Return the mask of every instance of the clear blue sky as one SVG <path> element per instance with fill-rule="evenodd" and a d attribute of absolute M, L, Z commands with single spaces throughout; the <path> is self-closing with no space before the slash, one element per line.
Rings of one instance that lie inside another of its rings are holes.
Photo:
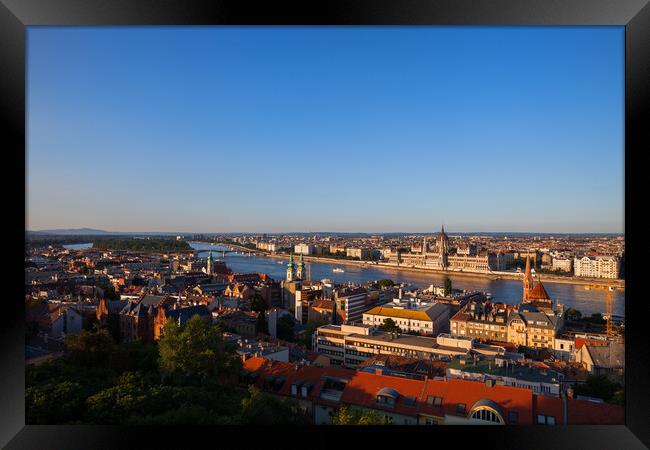
<path fill-rule="evenodd" d="M 115 231 L 368 231 L 437 231 L 441 224 L 454 231 L 623 232 L 624 205 L 624 29 L 620 27 L 233 27 L 35 28 L 28 29 L 28 127 L 27 216 L 29 229 L 89 227 Z"/>

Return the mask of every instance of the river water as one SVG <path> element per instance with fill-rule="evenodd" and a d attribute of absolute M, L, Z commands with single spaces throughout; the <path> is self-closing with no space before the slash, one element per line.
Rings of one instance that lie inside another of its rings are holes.
<path fill-rule="evenodd" d="M 434 273 L 429 274 L 376 267 L 367 267 L 329 263 L 305 262 L 310 267 L 312 280 L 319 280 L 327 278 L 340 283 L 349 281 L 357 283 L 362 283 L 387 278 L 399 283 L 404 282 L 424 288 L 432 284 L 441 286 L 444 282 L 445 275 Z M 586 290 L 584 285 L 563 284 L 546 282 L 544 286 L 554 301 L 564 304 L 565 308 L 572 307 L 580 310 L 583 314 L 602 313 L 606 312 L 607 291 L 599 289 Z M 492 280 L 485 278 L 473 278 L 449 274 L 454 288 L 490 292 L 494 301 L 499 301 L 509 304 L 517 304 L 521 302 L 522 294 L 522 283 L 517 280 Z M 272 279 L 280 280 L 285 278 L 287 261 L 263 256 L 250 256 L 234 253 L 226 253 L 225 260 L 228 267 L 234 272 L 249 273 L 254 272 L 267 273 Z M 624 316 L 624 290 L 611 291 L 613 314 Z M 212 249 L 218 252 L 222 247 L 205 243 L 189 242 L 193 249 L 200 250 Z M 335 267 L 343 268 L 344 273 L 332 272 Z M 207 252 L 200 252 L 199 257 L 207 257 Z M 213 253 L 213 257 L 218 258 L 223 256 L 219 253 Z"/>
<path fill-rule="evenodd" d="M 339 283 L 347 282 L 362 283 L 387 278 L 399 283 L 408 283 L 424 288 L 432 284 L 443 286 L 445 275 L 434 273 L 422 273 L 375 267 L 367 267 L 329 263 L 305 262 L 311 271 L 311 279 L 318 280 L 326 278 Z M 597 289 L 586 290 L 584 285 L 553 283 L 548 282 L 543 284 L 554 301 L 564 304 L 566 308 L 571 307 L 578 309 L 584 314 L 605 313 L 608 291 Z M 473 278 L 449 274 L 454 288 L 491 292 L 493 300 L 511 304 L 519 304 L 522 296 L 522 283 L 517 280 L 492 280 L 485 278 Z M 226 253 L 225 262 L 233 272 L 248 273 L 265 273 L 275 280 L 283 280 L 286 274 L 286 260 L 233 253 Z M 625 291 L 617 290 L 611 293 L 613 314 L 624 316 Z M 212 256 L 219 259 L 222 255 L 218 251 L 226 249 L 221 246 L 198 242 L 190 242 L 191 247 L 197 250 L 206 250 L 206 252 L 199 252 L 199 257 L 207 257 L 207 251 L 211 249 L 216 252 Z M 82 250 L 92 247 L 92 244 L 72 244 L 64 247 L 74 250 Z M 335 267 L 341 267 L 345 273 L 333 272 Z"/>

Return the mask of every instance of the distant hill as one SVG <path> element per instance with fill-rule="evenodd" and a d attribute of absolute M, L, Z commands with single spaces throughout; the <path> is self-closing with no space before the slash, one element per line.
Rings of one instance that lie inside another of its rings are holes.
<path fill-rule="evenodd" d="M 60 229 L 40 230 L 30 231 L 30 233 L 38 234 L 61 235 L 91 235 L 112 234 L 116 234 L 103 230 L 87 228 L 77 228 L 75 229 Z"/>

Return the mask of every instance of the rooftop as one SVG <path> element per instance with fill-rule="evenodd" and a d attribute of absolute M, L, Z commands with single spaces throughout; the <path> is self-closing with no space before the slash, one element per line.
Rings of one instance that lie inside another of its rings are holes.
<path fill-rule="evenodd" d="M 393 306 L 389 304 L 376 307 L 364 313 L 365 314 L 401 318 L 414 320 L 431 321 L 436 318 L 446 310 L 449 306 L 439 303 L 435 303 L 417 307 L 410 309 L 404 309 Z"/>
<path fill-rule="evenodd" d="M 477 373 L 491 375 L 497 377 L 510 377 L 532 382 L 542 382 L 551 384 L 558 383 L 562 375 L 559 373 L 547 368 L 536 367 L 533 365 L 511 364 L 499 366 L 495 361 L 486 359 L 470 360 L 463 364 L 460 358 L 454 358 L 447 366 L 448 369 L 457 370 L 470 373 Z"/>

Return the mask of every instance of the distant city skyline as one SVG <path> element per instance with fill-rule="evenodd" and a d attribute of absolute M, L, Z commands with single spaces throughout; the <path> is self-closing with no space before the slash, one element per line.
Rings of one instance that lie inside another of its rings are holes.
<path fill-rule="evenodd" d="M 89 227 L 115 232 L 260 233 L 327 231 L 369 233 L 436 233 L 442 224 L 452 232 L 601 233 L 622 234 L 624 227 L 624 27 L 168 27 L 88 28 L 29 27 L 28 31 L 27 102 L 27 228 L 33 230 Z"/>
<path fill-rule="evenodd" d="M 408 234 L 419 235 L 430 234 L 434 235 L 439 234 L 440 230 L 418 231 L 403 231 L 397 230 L 387 231 L 367 232 L 362 230 L 352 231 L 308 230 L 303 231 L 297 230 L 271 232 L 267 231 L 201 231 L 173 230 L 161 231 L 162 230 L 137 231 L 105 230 L 82 228 L 75 229 L 43 229 L 27 230 L 32 233 L 71 235 L 125 234 L 134 235 L 162 235 L 207 234 L 258 235 L 262 234 L 273 235 L 286 235 L 299 234 L 310 235 L 363 234 L 374 235 Z M 450 234 L 494 234 L 499 235 L 503 234 L 522 235 L 611 235 L 624 235 L 624 232 L 558 232 L 524 231 L 490 230 L 486 231 L 472 230 L 453 230 L 445 229 L 445 233 Z"/>

